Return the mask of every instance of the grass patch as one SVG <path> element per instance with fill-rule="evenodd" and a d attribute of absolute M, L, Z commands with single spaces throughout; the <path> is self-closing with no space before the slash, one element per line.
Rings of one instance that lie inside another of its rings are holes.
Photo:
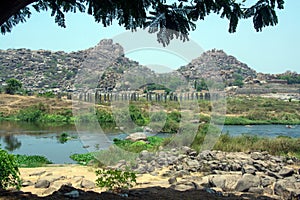
<path fill-rule="evenodd" d="M 47 164 L 51 164 L 53 163 L 46 158 L 47 157 L 36 155 L 31 155 L 33 156 L 25 155 L 21 155 L 17 154 L 19 155 L 15 155 L 15 157 L 19 167 L 29 167 L 27 168 L 36 167 L 41 167 L 46 165 Z"/>
<path fill-rule="evenodd" d="M 83 165 L 87 165 L 90 161 L 95 160 L 96 160 L 95 157 L 94 153 L 90 152 L 89 153 L 79 154 L 74 154 L 70 156 L 71 159 L 75 161 L 79 164 Z"/>
<path fill-rule="evenodd" d="M 292 138 L 283 136 L 279 136 L 275 138 L 268 138 L 250 135 L 244 135 L 232 137 L 227 133 L 221 135 L 218 141 L 213 148 L 216 150 L 237 152 L 256 151 L 266 151 L 273 155 L 294 156 L 300 159 L 300 138 Z"/>
<path fill-rule="evenodd" d="M 126 140 L 114 139 L 114 144 L 124 150 L 127 151 L 135 153 L 138 153 L 144 150 L 151 151 L 155 150 L 156 149 L 163 143 L 164 139 L 156 136 L 151 136 L 146 139 L 148 139 L 147 143 L 146 141 L 139 141 L 133 142 L 129 140 Z"/>
<path fill-rule="evenodd" d="M 148 137 L 148 143 L 141 141 L 133 142 L 128 140 L 124 140 L 114 139 L 114 145 L 112 145 L 109 149 L 96 152 L 92 152 L 83 154 L 74 154 L 70 156 L 71 159 L 75 161 L 79 164 L 86 165 L 92 161 L 93 162 L 99 166 L 108 165 L 114 165 L 120 160 L 125 160 L 129 162 L 134 163 L 135 159 L 138 154 L 136 154 L 144 150 L 152 151 L 157 149 L 160 145 L 162 145 L 165 139 L 155 136 L 150 136 L 152 137 Z"/>
<path fill-rule="evenodd" d="M 297 118 L 291 119 L 279 119 L 275 118 L 271 119 L 259 119 L 251 118 L 251 116 L 249 120 L 248 116 L 233 117 L 229 116 L 231 117 L 226 116 L 224 124 L 227 125 L 259 125 L 276 124 L 280 124 L 287 125 L 285 124 L 294 125 L 300 124 L 300 117 L 298 120 Z"/>

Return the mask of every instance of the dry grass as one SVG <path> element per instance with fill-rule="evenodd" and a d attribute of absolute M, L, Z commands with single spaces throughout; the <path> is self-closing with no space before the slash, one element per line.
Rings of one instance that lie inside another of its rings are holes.
<path fill-rule="evenodd" d="M 12 115 L 18 113 L 18 111 L 32 106 L 41 103 L 49 106 L 49 109 L 50 113 L 55 113 L 68 109 L 72 109 L 72 101 L 70 100 L 62 99 L 60 100 L 56 98 L 48 98 L 32 96 L 9 95 L 7 94 L 0 94 L 0 112 L 3 116 L 7 116 Z"/>

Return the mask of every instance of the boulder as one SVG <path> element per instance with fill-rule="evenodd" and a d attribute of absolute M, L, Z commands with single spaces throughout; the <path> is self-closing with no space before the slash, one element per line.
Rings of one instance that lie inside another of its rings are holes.
<path fill-rule="evenodd" d="M 243 174 L 251 174 L 255 175 L 257 170 L 256 169 L 256 168 L 251 165 L 246 165 L 242 167 L 242 170 Z"/>
<path fill-rule="evenodd" d="M 23 179 L 21 186 L 23 187 L 27 187 L 33 185 L 34 185 L 30 180 L 26 180 L 24 181 Z"/>
<path fill-rule="evenodd" d="M 235 188 L 236 191 L 241 192 L 246 192 L 252 187 L 256 187 L 260 186 L 260 177 L 252 175 L 253 174 L 244 174 L 241 179 L 239 179 Z"/>
<path fill-rule="evenodd" d="M 42 180 L 38 180 L 35 184 L 35 188 L 48 188 L 50 185 L 50 181 L 43 179 Z"/>
<path fill-rule="evenodd" d="M 261 195 L 264 193 L 264 189 L 263 188 L 255 187 L 250 187 L 248 191 L 248 192 Z"/>
<path fill-rule="evenodd" d="M 291 168 L 285 167 L 281 169 L 278 174 L 283 177 L 293 176 L 292 175 L 294 174 L 294 170 Z"/>
<path fill-rule="evenodd" d="M 174 185 L 171 185 L 170 188 L 180 191 L 193 190 L 198 189 L 200 188 L 198 184 L 194 182 L 180 182 Z"/>
<path fill-rule="evenodd" d="M 212 186 L 213 187 L 221 188 L 223 190 L 225 189 L 226 179 L 224 176 L 220 175 L 218 176 L 214 176 L 210 179 L 210 183 Z"/>
<path fill-rule="evenodd" d="M 266 177 L 262 177 L 261 180 L 261 184 L 263 187 L 267 187 L 267 186 L 271 185 L 276 182 L 276 178 L 268 176 L 264 176 Z"/>
<path fill-rule="evenodd" d="M 295 184 L 292 182 L 285 180 L 278 180 L 274 185 L 274 194 L 280 196 L 284 199 L 291 199 L 292 195 L 294 195 L 295 191 Z"/>
<path fill-rule="evenodd" d="M 126 140 L 129 140 L 133 142 L 140 141 L 147 141 L 147 135 L 145 133 L 141 132 L 135 132 L 137 133 L 133 133 L 126 137 Z"/>
<path fill-rule="evenodd" d="M 193 168 L 197 168 L 195 169 L 199 168 L 199 162 L 196 160 L 187 160 L 186 165 L 187 163 L 187 165 L 190 169 Z"/>
<path fill-rule="evenodd" d="M 176 177 L 172 177 L 168 179 L 169 184 L 173 184 L 177 182 L 177 181 Z"/>
<path fill-rule="evenodd" d="M 252 152 L 251 154 L 251 158 L 254 160 L 263 160 L 264 158 L 263 154 L 259 152 Z"/>
<path fill-rule="evenodd" d="M 81 182 L 80 186 L 83 188 L 90 189 L 96 188 L 95 187 L 95 183 L 89 180 L 85 179 L 84 178 Z"/>
<path fill-rule="evenodd" d="M 229 174 L 226 174 L 222 175 L 209 175 L 209 184 L 213 187 L 221 188 L 223 190 L 234 190 L 236 186 L 237 182 L 241 177 L 241 175 Z"/>

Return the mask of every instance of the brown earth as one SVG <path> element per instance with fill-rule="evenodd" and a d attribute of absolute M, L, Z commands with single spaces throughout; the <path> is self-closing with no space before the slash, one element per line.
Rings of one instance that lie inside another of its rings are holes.
<path fill-rule="evenodd" d="M 33 96 L 7 95 L 9 94 L 0 94 L 0 113 L 4 116 L 12 115 L 18 113 L 19 110 L 27 108 L 31 106 L 37 105 L 41 103 L 41 104 L 45 105 L 49 108 L 49 112 L 52 113 L 57 113 L 64 110 L 68 109 L 72 109 L 72 101 L 70 100 L 66 100 L 65 98 L 61 99 L 53 98 L 48 98 Z"/>

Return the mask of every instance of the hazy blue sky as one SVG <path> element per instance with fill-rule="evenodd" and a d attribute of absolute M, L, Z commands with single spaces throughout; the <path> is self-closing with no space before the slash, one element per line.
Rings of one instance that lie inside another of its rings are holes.
<path fill-rule="evenodd" d="M 269 27 L 258 33 L 254 29 L 251 20 L 241 21 L 235 34 L 228 34 L 228 20 L 222 19 L 215 15 L 208 16 L 204 21 L 198 22 L 196 31 L 190 33 L 190 39 L 198 43 L 205 51 L 213 48 L 222 49 L 227 53 L 236 57 L 241 61 L 246 63 L 250 67 L 259 72 L 272 73 L 278 73 L 290 70 L 300 72 L 300 65 L 298 60 L 300 57 L 300 21 L 300 11 L 300 0 L 290 0 L 286 2 L 284 10 L 278 11 L 279 19 L 279 24 L 274 27 Z M 58 27 L 54 22 L 54 18 L 50 16 L 50 12 L 43 12 L 38 14 L 34 13 L 26 23 L 17 25 L 12 32 L 0 36 L 0 49 L 18 48 L 41 49 L 71 51 L 82 50 L 94 46 L 102 39 L 107 38 L 111 38 L 126 31 L 123 27 L 119 27 L 116 22 L 111 27 L 105 28 L 100 24 L 96 23 L 92 17 L 85 14 L 67 14 L 66 19 L 67 27 L 66 29 Z M 167 58 L 167 63 L 170 66 L 179 61 Z M 138 61 L 145 65 L 140 52 Z M 149 57 L 149 52 L 145 51 L 145 57 Z M 136 58 L 133 54 L 132 58 Z"/>

